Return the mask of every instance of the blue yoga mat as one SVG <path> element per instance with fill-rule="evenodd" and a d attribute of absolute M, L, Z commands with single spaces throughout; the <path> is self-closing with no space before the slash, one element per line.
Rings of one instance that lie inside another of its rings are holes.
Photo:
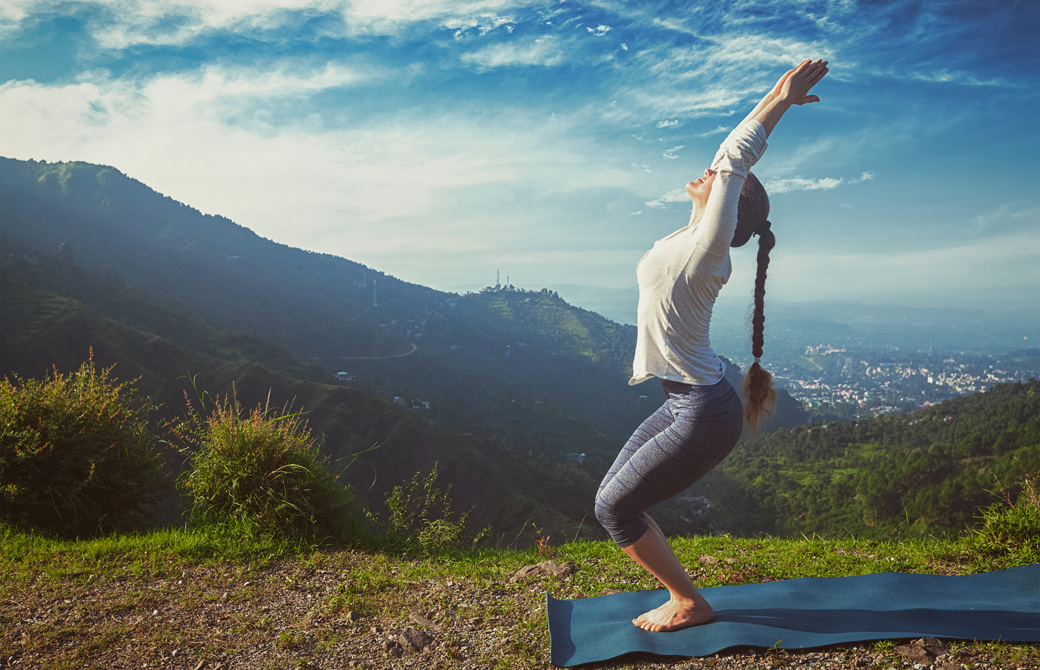
<path fill-rule="evenodd" d="M 562 668 L 609 659 L 636 651 L 668 656 L 707 656 L 735 646 L 790 649 L 804 649 L 850 642 L 925 637 L 1015 642 L 1040 642 L 1040 564 L 999 571 L 965 576 L 889 573 L 830 578 L 805 578 L 755 584 L 707 588 L 700 590 L 716 612 L 715 622 L 664 634 L 645 631 L 631 624 L 633 618 L 662 604 L 668 597 L 666 590 L 622 593 L 577 600 L 558 600 L 547 595 L 547 609 L 551 642 L 551 663 Z"/>

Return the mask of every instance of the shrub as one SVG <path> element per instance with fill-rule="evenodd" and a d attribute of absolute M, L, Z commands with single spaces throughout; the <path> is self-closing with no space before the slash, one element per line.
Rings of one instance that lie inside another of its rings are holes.
<path fill-rule="evenodd" d="M 260 406 L 245 415 L 233 394 L 230 399 L 217 400 L 211 413 L 203 418 L 189 406 L 189 417 L 175 429 L 193 461 L 182 482 L 193 503 L 193 516 L 196 522 L 221 524 L 252 536 L 275 535 L 320 542 L 349 542 L 363 537 L 363 514 L 351 491 L 326 469 L 325 461 L 306 423 L 299 414 L 282 413 Z"/>
<path fill-rule="evenodd" d="M 1002 567 L 1040 563 L 1040 480 L 1035 476 L 1025 478 L 1016 500 L 1012 500 L 1010 495 L 1005 494 L 1006 501 L 992 504 L 981 512 L 981 524 L 970 532 L 967 539 L 968 548 L 986 562 L 995 560 Z"/>
<path fill-rule="evenodd" d="M 438 485 L 438 463 L 435 462 L 430 472 L 424 476 L 417 471 L 410 480 L 393 488 L 385 499 L 389 512 L 389 539 L 413 548 L 417 547 L 427 554 L 435 555 L 446 548 L 477 544 L 487 535 L 488 529 L 484 529 L 473 535 L 467 533 L 470 511 L 457 515 L 453 510 L 452 486 L 443 488 Z"/>
<path fill-rule="evenodd" d="M 136 397 L 135 390 L 126 383 L 117 383 L 111 376 L 112 367 L 97 372 L 92 357 L 74 373 L 65 376 L 55 369 L 50 380 L 6 378 L 0 384 L 0 519 L 19 526 L 35 528 L 71 538 L 131 529 L 145 518 L 148 503 L 156 502 L 166 488 L 154 439 L 147 422 L 154 409 L 150 401 Z"/>

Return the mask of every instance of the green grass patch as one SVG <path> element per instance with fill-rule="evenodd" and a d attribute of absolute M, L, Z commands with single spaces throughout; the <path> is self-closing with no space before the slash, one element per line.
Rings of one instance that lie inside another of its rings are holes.
<path fill-rule="evenodd" d="M 114 655 L 150 665 L 177 652 L 189 654 L 192 668 L 203 658 L 217 665 L 261 648 L 268 665 L 286 667 L 348 656 L 364 660 L 364 667 L 381 668 L 408 661 L 385 651 L 405 626 L 423 627 L 442 646 L 415 661 L 468 664 L 496 667 L 548 668 L 548 637 L 545 624 L 544 593 L 560 598 L 592 597 L 609 590 L 659 589 L 659 585 L 610 542 L 582 541 L 525 550 L 447 548 L 434 556 L 260 541 L 220 542 L 209 528 L 172 529 L 83 540 L 64 540 L 36 535 L 9 526 L 0 528 L 0 598 L 19 607 L 0 616 L 0 656 L 18 654 L 28 664 L 45 657 L 40 667 L 76 666 L 88 652 L 97 657 Z M 798 540 L 701 536 L 672 539 L 675 550 L 701 587 L 804 577 L 834 577 L 893 571 L 963 575 L 983 569 L 968 540 L 920 540 L 885 543 L 859 539 L 834 540 L 809 537 Z M 984 647 L 986 659 L 1028 667 L 1038 659 L 1035 646 L 967 643 L 952 645 L 969 661 Z M 576 571 L 567 578 L 515 576 L 519 569 L 548 557 L 576 563 Z M 895 662 L 899 657 L 892 642 L 863 647 Z"/>

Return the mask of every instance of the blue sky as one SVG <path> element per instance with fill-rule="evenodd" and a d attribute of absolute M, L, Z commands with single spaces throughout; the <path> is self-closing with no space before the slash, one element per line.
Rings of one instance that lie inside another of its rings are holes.
<path fill-rule="evenodd" d="M 274 241 L 351 258 L 409 281 L 447 290 L 493 284 L 496 271 L 525 289 L 572 284 L 613 289 L 634 288 L 634 265 L 653 241 L 686 224 L 690 206 L 682 185 L 701 174 L 725 134 L 785 70 L 807 56 L 829 59 L 832 71 L 816 89 L 823 102 L 792 110 L 779 125 L 756 171 L 769 190 L 778 243 L 770 273 L 770 296 L 787 301 L 826 300 L 1037 311 L 1040 282 L 1040 5 L 1035 0 L 990 2 L 770 0 L 725 2 L 444 0 L 63 1 L 7 0 L 0 6 L 0 156 L 106 164 L 205 212 L 224 215 Z M 744 304 L 751 292 L 751 247 L 734 252 L 733 298 Z"/>

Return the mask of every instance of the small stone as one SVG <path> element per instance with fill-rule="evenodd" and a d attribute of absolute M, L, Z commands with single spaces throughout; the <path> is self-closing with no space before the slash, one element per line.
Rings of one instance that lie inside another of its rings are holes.
<path fill-rule="evenodd" d="M 719 559 L 715 556 L 704 554 L 699 557 L 698 561 L 703 565 L 715 565 L 719 563 Z"/>
<path fill-rule="evenodd" d="M 577 569 L 574 561 L 558 562 L 550 560 L 546 560 L 534 565 L 529 565 L 522 568 L 516 572 L 513 579 L 520 579 L 529 577 L 548 576 L 566 577 L 572 574 Z"/>
<path fill-rule="evenodd" d="M 902 645 L 896 646 L 894 650 L 906 660 L 927 666 L 934 664 L 936 658 L 926 650 L 919 640 L 917 640 L 908 645 Z"/>
<path fill-rule="evenodd" d="M 404 651 L 413 654 L 419 653 L 434 642 L 433 638 L 422 630 L 409 626 L 401 632 L 399 642 Z"/>
<path fill-rule="evenodd" d="M 949 651 L 949 647 L 935 637 L 924 637 L 913 642 L 912 645 L 919 645 L 929 653 L 938 656 L 945 654 Z"/>

